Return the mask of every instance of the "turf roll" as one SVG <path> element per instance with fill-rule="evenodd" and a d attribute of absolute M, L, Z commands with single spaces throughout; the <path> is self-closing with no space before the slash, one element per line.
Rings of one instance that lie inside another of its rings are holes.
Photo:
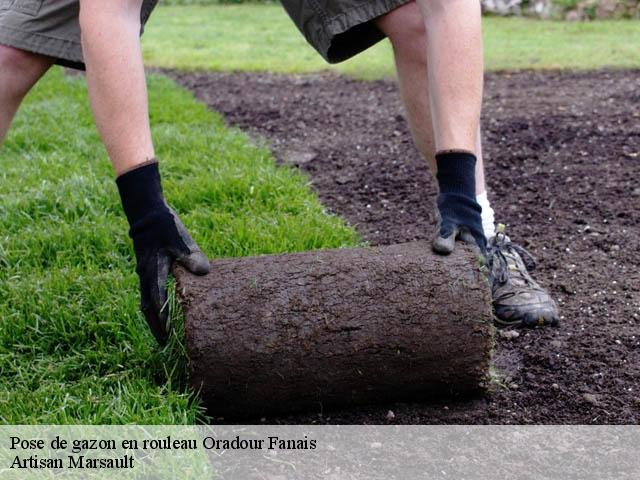
<path fill-rule="evenodd" d="M 449 256 L 435 256 L 425 241 L 383 247 L 327 250 L 301 253 L 213 260 L 211 273 L 204 277 L 193 276 L 180 267 L 175 268 L 177 292 L 185 317 L 185 339 L 189 362 L 190 385 L 198 392 L 212 415 L 226 417 L 255 417 L 268 414 L 330 408 L 359 404 L 399 401 L 423 401 L 439 397 L 467 396 L 480 393 L 486 384 L 492 340 L 490 295 L 476 252 L 462 246 Z"/>

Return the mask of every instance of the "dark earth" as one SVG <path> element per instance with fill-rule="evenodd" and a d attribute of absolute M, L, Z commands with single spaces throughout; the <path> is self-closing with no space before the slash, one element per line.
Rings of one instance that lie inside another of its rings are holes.
<path fill-rule="evenodd" d="M 456 423 L 623 424 L 640 422 L 640 94 L 640 71 L 600 71 L 592 72 L 528 72 L 488 74 L 486 84 L 483 130 L 488 187 L 498 221 L 504 223 L 511 238 L 526 247 L 539 261 L 534 276 L 551 291 L 561 307 L 561 328 L 498 332 L 494 360 L 494 385 L 484 398 L 426 404 L 398 404 L 262 419 L 270 423 L 333 423 L 376 424 L 392 422 L 406 424 Z M 234 125 L 269 141 L 279 161 L 305 170 L 324 204 L 352 224 L 372 246 L 429 238 L 433 229 L 435 185 L 412 143 L 394 82 L 390 81 L 363 82 L 331 74 L 296 76 L 237 73 L 169 73 Z"/>

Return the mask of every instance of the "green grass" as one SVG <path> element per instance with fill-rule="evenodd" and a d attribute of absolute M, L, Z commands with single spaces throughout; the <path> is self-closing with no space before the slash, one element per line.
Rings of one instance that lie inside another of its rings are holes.
<path fill-rule="evenodd" d="M 161 7 L 152 16 L 143 40 L 146 61 L 151 65 L 184 69 L 272 71 L 286 73 L 313 72 L 329 68 L 362 78 L 393 77 L 394 71 L 391 50 L 386 40 L 351 60 L 336 66 L 329 66 L 306 42 L 280 6 L 276 5 L 242 5 L 237 6 L 211 6 Z M 570 68 L 575 69 L 592 69 L 605 67 L 626 68 L 640 68 L 640 21 L 604 21 L 585 23 L 546 22 L 522 19 L 489 17 L 484 20 L 486 63 L 487 70 L 544 69 Z"/>
<path fill-rule="evenodd" d="M 84 79 L 65 78 L 57 68 L 42 81 L 28 98 L 0 152 L 0 423 L 131 423 L 154 424 L 194 423 L 200 419 L 199 402 L 175 383 L 175 362 L 180 352 L 158 350 L 138 309 L 138 295 L 132 248 L 108 161 L 100 143 L 88 107 Z M 227 129 L 220 118 L 164 77 L 150 78 L 151 115 L 158 154 L 162 160 L 167 200 L 174 205 L 198 242 L 211 257 L 234 256 L 356 245 L 356 234 L 337 217 L 328 215 L 308 187 L 307 179 L 292 169 L 276 167 L 267 149 L 253 145 L 241 131 Z"/>

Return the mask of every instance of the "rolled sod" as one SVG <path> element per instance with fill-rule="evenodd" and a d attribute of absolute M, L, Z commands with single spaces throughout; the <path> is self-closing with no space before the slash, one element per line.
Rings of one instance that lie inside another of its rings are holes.
<path fill-rule="evenodd" d="M 198 392 L 212 415 L 228 417 L 254 417 L 267 414 L 311 410 L 358 404 L 400 401 L 422 401 L 435 398 L 477 394 L 483 390 L 487 379 L 492 338 L 492 314 L 489 289 L 481 270 L 478 254 L 463 246 L 448 256 L 435 256 L 426 242 L 415 242 L 383 247 L 329 250 L 290 254 L 213 260 L 211 273 L 204 277 L 193 276 L 178 266 L 175 270 L 178 296 L 185 316 L 185 339 L 189 362 L 190 385 Z"/>

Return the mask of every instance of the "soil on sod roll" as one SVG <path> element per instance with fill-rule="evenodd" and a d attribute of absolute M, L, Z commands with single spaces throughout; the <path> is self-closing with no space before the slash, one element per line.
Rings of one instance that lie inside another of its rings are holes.
<path fill-rule="evenodd" d="M 185 345 L 189 359 L 189 384 L 199 393 L 203 404 L 217 415 L 226 415 L 235 420 L 258 415 L 276 415 L 315 410 L 320 405 L 341 407 L 397 401 L 401 399 L 426 401 L 435 398 L 467 397 L 485 391 L 493 342 L 492 313 L 489 293 L 477 263 L 477 251 L 461 247 L 447 257 L 437 257 L 430 250 L 428 242 L 422 241 L 377 247 L 333 249 L 277 255 L 222 259 L 214 261 L 213 275 L 196 276 L 179 267 L 175 269 L 176 289 L 184 313 Z"/>
<path fill-rule="evenodd" d="M 487 398 L 432 404 L 397 404 L 265 419 L 273 423 L 640 423 L 640 182 L 640 72 L 603 71 L 576 73 L 537 73 L 491 74 L 487 76 L 483 128 L 488 184 L 497 220 L 506 224 L 509 236 L 529 249 L 539 262 L 534 276 L 553 293 L 561 308 L 562 327 L 499 333 L 494 357 L 496 382 Z M 434 223 L 433 202 L 436 187 L 412 143 L 395 85 L 392 81 L 362 82 L 329 74 L 306 76 L 282 76 L 266 74 L 170 73 L 176 79 L 234 124 L 268 140 L 280 162 L 297 165 L 310 175 L 313 186 L 326 206 L 350 221 L 373 246 L 429 238 Z"/>

